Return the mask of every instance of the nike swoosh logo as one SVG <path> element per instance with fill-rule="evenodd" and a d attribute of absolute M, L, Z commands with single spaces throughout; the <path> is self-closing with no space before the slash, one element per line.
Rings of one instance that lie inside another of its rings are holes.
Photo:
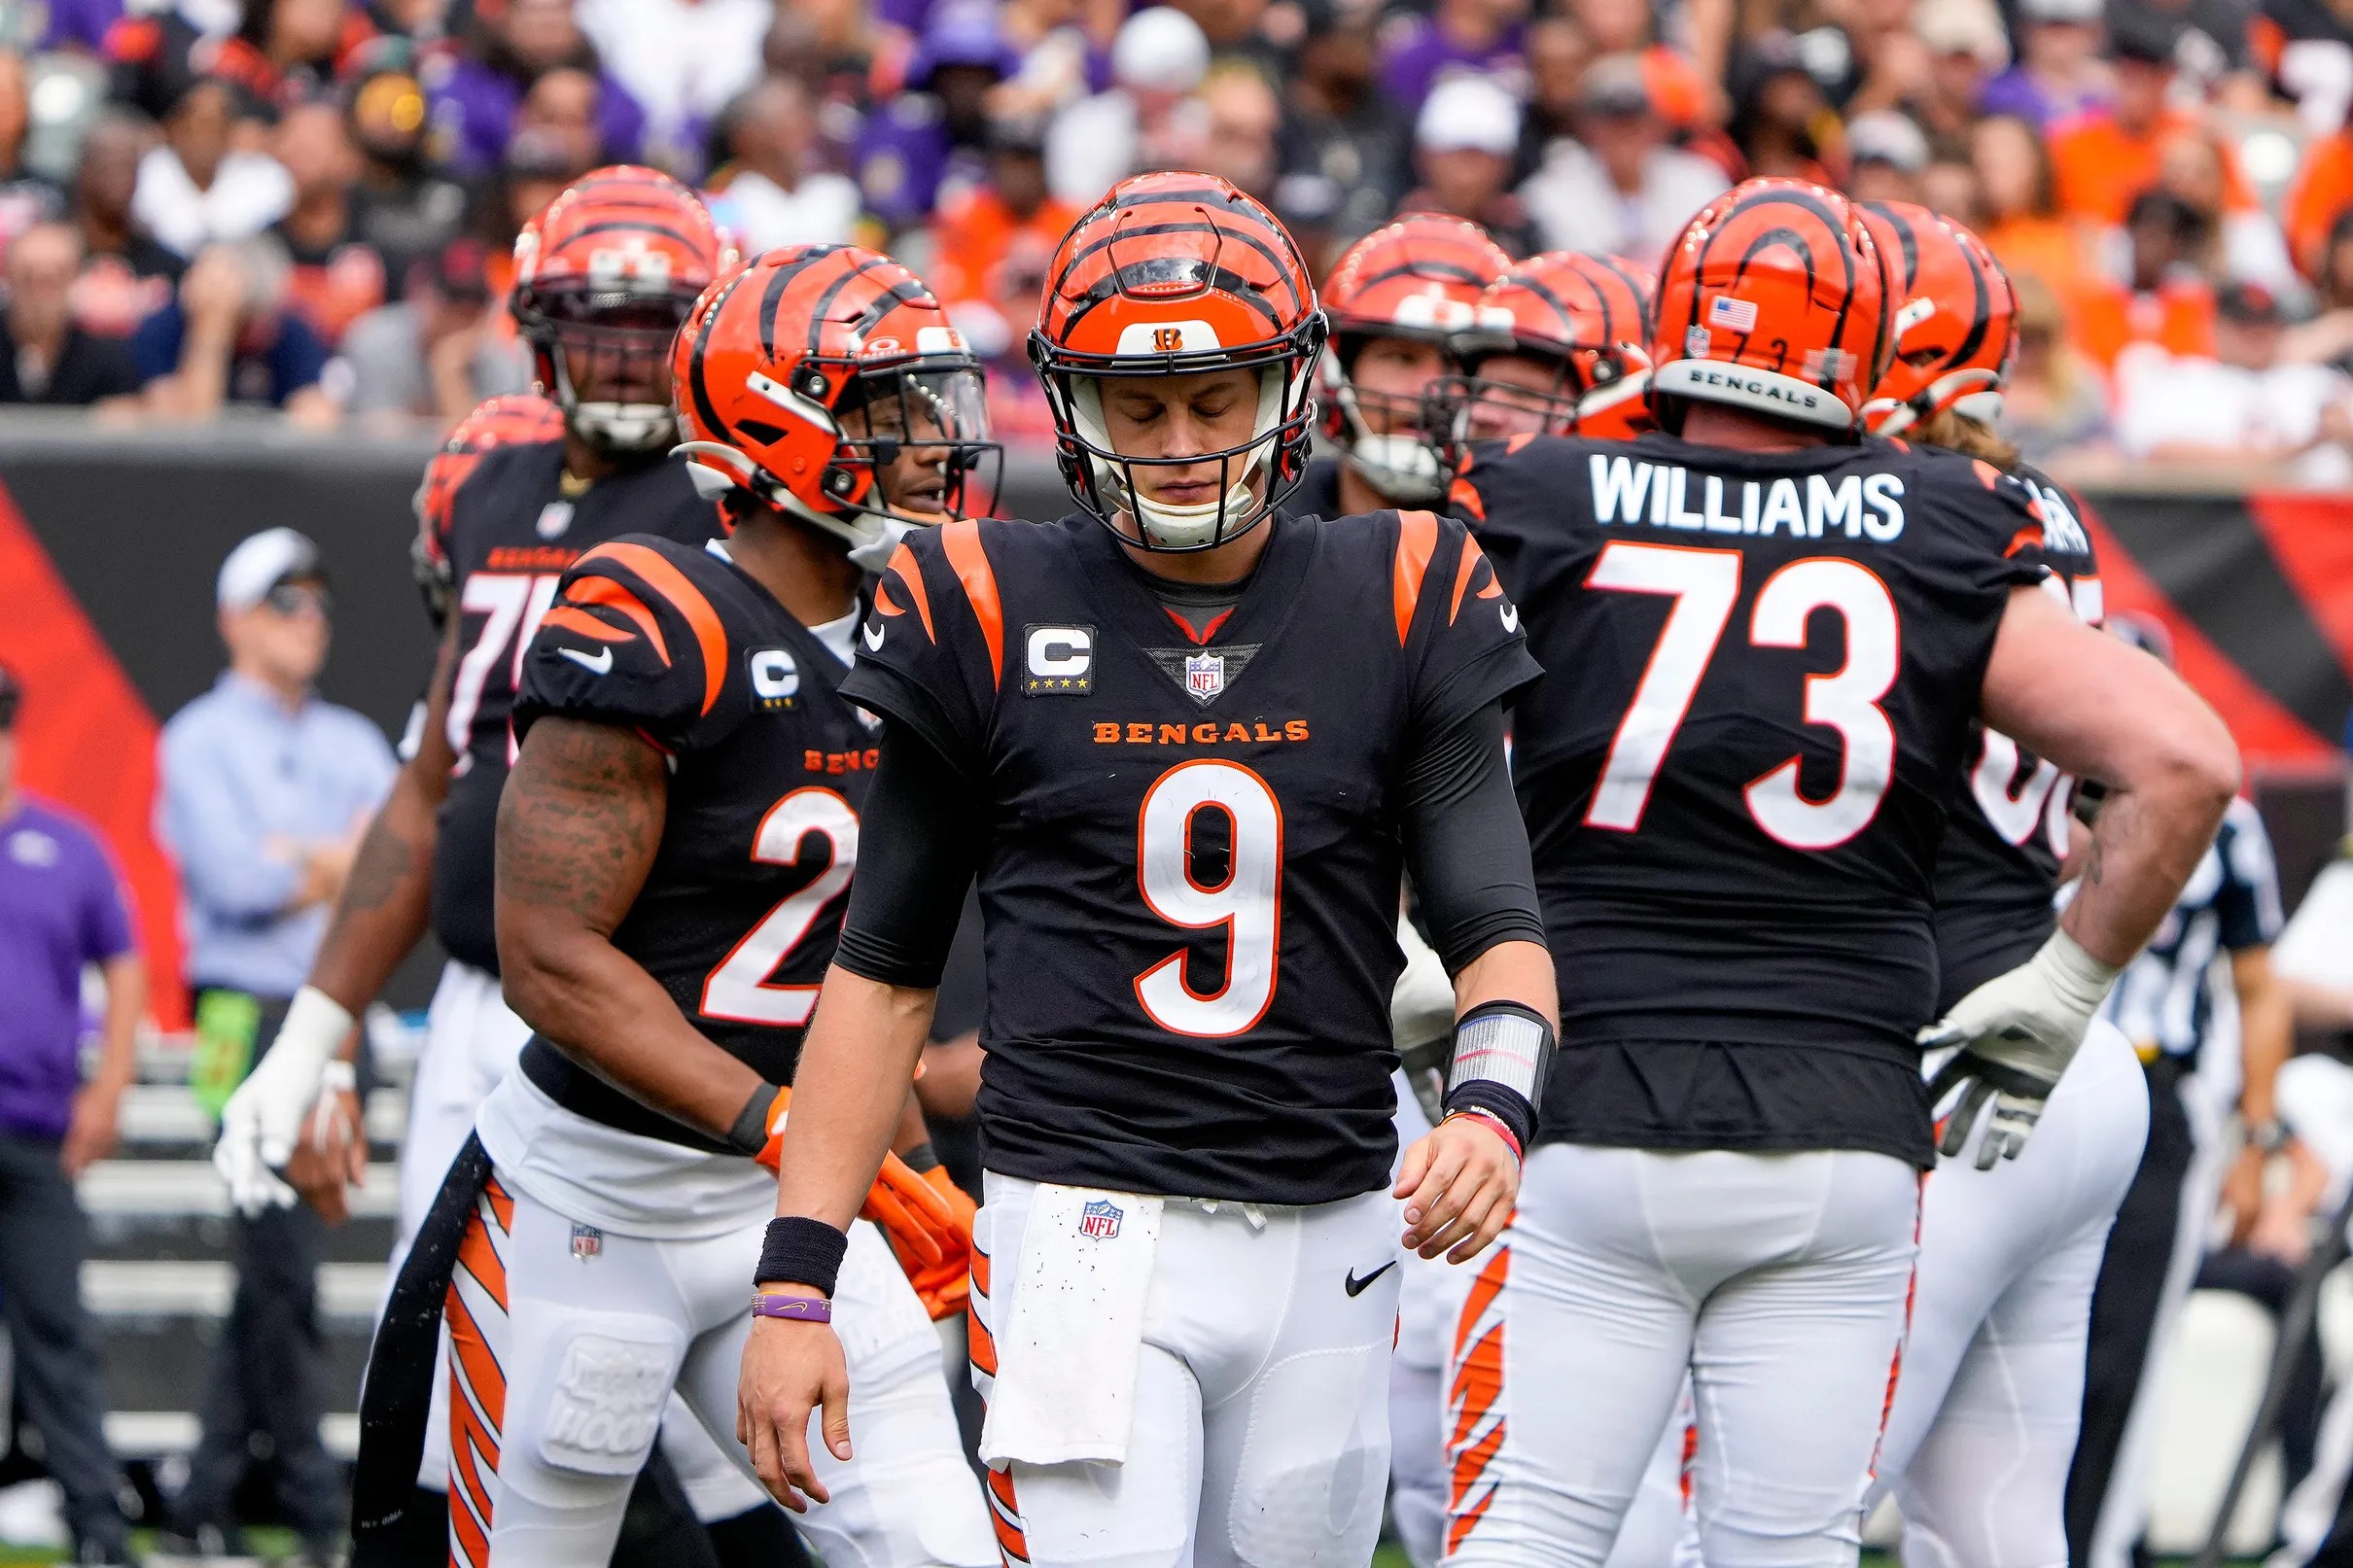
<path fill-rule="evenodd" d="M 557 650 L 559 654 L 593 674 L 599 676 L 610 672 L 614 664 L 613 650 L 609 647 L 602 648 L 592 657 L 574 648 L 564 647 Z"/>
<path fill-rule="evenodd" d="M 1396 1266 L 1393 1259 L 1359 1278 L 1354 1273 L 1352 1268 L 1349 1271 L 1345 1283 L 1346 1294 L 1352 1299 L 1359 1296 L 1387 1272 Z"/>
<path fill-rule="evenodd" d="M 878 652 L 883 645 L 886 633 L 878 621 L 867 625 L 863 631 L 863 639 L 869 650 Z"/>
<path fill-rule="evenodd" d="M 1519 629 L 1520 618 L 1516 606 L 1506 606 L 1499 613 L 1506 634 L 1516 633 Z"/>

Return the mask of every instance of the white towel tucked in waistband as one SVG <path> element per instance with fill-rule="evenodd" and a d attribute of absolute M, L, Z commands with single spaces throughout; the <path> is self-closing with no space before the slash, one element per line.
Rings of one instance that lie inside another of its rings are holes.
<path fill-rule="evenodd" d="M 1125 1462 L 1129 1449 L 1146 1304 L 1160 1233 L 1162 1198 L 1040 1183 L 1034 1189 L 1013 1279 L 998 1278 L 998 1295 L 1010 1301 L 1010 1311 L 994 1337 L 999 1361 L 979 1448 L 983 1462 L 1001 1470 L 1006 1463 Z"/>

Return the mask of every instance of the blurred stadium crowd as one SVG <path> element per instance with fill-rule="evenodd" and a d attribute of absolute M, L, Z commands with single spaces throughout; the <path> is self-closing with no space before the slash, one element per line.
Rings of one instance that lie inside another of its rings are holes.
<path fill-rule="evenodd" d="M 600 162 L 649 161 L 704 188 L 749 253 L 788 242 L 853 240 L 889 249 L 933 284 L 971 341 L 1002 367 L 992 390 L 999 434 L 1017 442 L 1044 430 L 1020 347 L 1053 241 L 1113 180 L 1145 167 L 1190 166 L 1223 175 L 1278 211 L 1317 266 L 1395 213 L 1436 209 L 1480 221 L 1515 255 L 1567 248 L 1652 261 L 1691 210 L 1744 174 L 1805 176 L 1871 199 L 1919 199 L 1983 233 L 2017 280 L 2024 309 L 2009 423 L 2028 457 L 2173 465 L 2321 486 L 2353 478 L 2353 15 L 2321 0 L 1190 0 L 1131 12 L 1127 0 L 18 0 L 0 9 L 0 265 L 7 296 L 0 401 L 92 405 L 102 419 L 205 420 L 226 406 L 275 408 L 303 425 L 445 423 L 529 375 L 503 300 L 515 230 L 568 180 Z"/>

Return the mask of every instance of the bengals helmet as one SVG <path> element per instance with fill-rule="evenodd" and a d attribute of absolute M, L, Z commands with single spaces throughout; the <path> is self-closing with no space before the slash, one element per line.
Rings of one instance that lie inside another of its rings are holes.
<path fill-rule="evenodd" d="M 1433 425 L 1447 433 L 1449 452 L 1461 441 L 1531 433 L 1629 439 L 1654 427 L 1649 414 L 1652 281 L 1626 260 L 1554 251 L 1526 260 L 1483 294 L 1479 321 L 1457 344 L 1467 373 L 1445 380 L 1433 393 Z"/>
<path fill-rule="evenodd" d="M 1265 207 L 1219 177 L 1186 172 L 1155 172 L 1123 180 L 1072 226 L 1052 258 L 1029 349 L 1054 418 L 1059 467 L 1077 504 L 1132 542 L 1155 551 L 1213 548 L 1256 527 L 1300 482 L 1312 438 L 1312 370 L 1323 341 L 1324 325 L 1308 273 L 1288 232 Z M 1189 375 L 1234 369 L 1257 371 L 1260 380 L 1250 437 L 1237 445 L 1186 456 L 1136 456 L 1115 451 L 1103 411 L 1103 382 L 1112 378 Z M 1210 501 L 1181 505 L 1157 500 L 1138 489 L 1138 470 L 1195 468 L 1218 463 L 1217 492 Z M 1137 538 L 1117 529 L 1122 512 L 1136 518 Z"/>
<path fill-rule="evenodd" d="M 728 272 L 697 300 L 675 342 L 673 371 L 685 439 L 679 447 L 700 491 L 720 499 L 744 491 L 841 540 L 861 564 L 888 550 L 906 529 L 964 515 L 970 475 L 1000 449 L 989 440 L 983 368 L 928 287 L 902 264 L 874 251 L 848 245 L 809 245 L 774 249 Z"/>
<path fill-rule="evenodd" d="M 2015 352 L 2017 299 L 2007 273 L 1976 234 L 1924 207 L 1893 202 L 1866 204 L 1865 215 L 1879 236 L 1899 284 L 1893 356 L 1865 411 L 1872 432 L 1894 436 L 1949 409 L 1988 426 L 1998 419 Z"/>
<path fill-rule="evenodd" d="M 1444 494 L 1447 477 L 1433 432 L 1424 423 L 1423 397 L 1375 392 L 1355 385 L 1354 372 L 1362 350 L 1376 338 L 1398 338 L 1434 343 L 1445 353 L 1451 370 L 1457 336 L 1480 322 L 1482 296 L 1514 265 L 1509 257 L 1477 224 L 1448 214 L 1411 214 L 1368 234 L 1342 254 L 1325 284 L 1324 298 L 1335 351 L 1324 363 L 1324 435 L 1343 447 L 1346 462 L 1384 498 L 1404 503 L 1432 502 Z"/>
<path fill-rule="evenodd" d="M 671 442 L 676 429 L 666 372 L 671 339 L 695 300 L 733 258 L 698 196 L 671 177 L 649 167 L 615 166 L 593 171 L 573 184 L 525 226 L 516 243 L 512 312 L 533 351 L 538 388 L 560 407 L 572 432 L 598 448 L 618 452 L 651 452 Z"/>
<path fill-rule="evenodd" d="M 411 505 L 419 526 L 411 546 L 412 572 L 437 630 L 445 623 L 454 579 L 448 548 L 451 511 L 457 492 L 488 451 L 501 446 L 545 442 L 558 438 L 563 431 L 563 414 L 554 404 L 533 394 L 509 394 L 492 398 L 476 407 L 453 429 L 430 461 Z"/>
<path fill-rule="evenodd" d="M 1663 428 L 1679 432 L 1686 400 L 1711 401 L 1844 435 L 1856 431 L 1867 394 L 1878 384 L 1892 346 L 1895 286 L 1878 239 L 1859 212 L 1841 193 L 1802 181 L 1749 179 L 1706 205 L 1686 226 L 1663 265 L 1653 356 L 1652 406 Z"/>

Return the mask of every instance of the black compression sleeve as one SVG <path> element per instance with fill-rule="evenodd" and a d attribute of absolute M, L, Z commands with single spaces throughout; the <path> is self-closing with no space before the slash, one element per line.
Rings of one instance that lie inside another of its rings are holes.
<path fill-rule="evenodd" d="M 1493 701 L 1440 728 L 1416 736 L 1401 781 L 1407 867 L 1434 948 L 1450 975 L 1499 942 L 1518 939 L 1546 942 L 1532 881 L 1527 833 L 1505 762 L 1503 711 L 1500 703 Z"/>
<path fill-rule="evenodd" d="M 953 766 L 920 734 L 897 721 L 887 721 L 862 819 L 859 859 L 834 962 L 852 973 L 891 986 L 931 989 L 937 987 L 982 850 L 983 829 L 971 812 L 972 789 Z"/>

